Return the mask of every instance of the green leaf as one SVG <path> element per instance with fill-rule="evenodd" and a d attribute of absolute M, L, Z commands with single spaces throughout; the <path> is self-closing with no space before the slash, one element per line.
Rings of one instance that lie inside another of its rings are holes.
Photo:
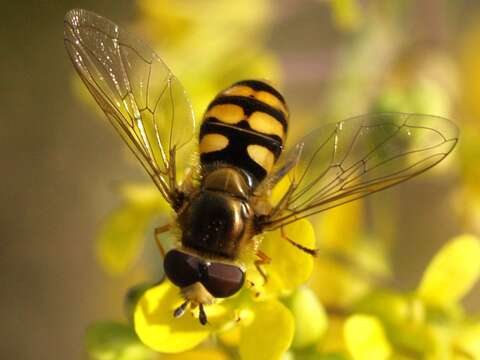
<path fill-rule="evenodd" d="M 242 360 L 279 360 L 282 356 L 289 348 L 293 338 L 295 325 L 293 316 L 285 306 L 276 300 L 270 300 L 256 303 L 252 310 L 255 312 L 254 319 L 249 325 L 242 329 L 239 347 L 239 350 Z"/>
<path fill-rule="evenodd" d="M 87 352 L 90 359 L 95 360 L 151 360 L 155 358 L 155 353 L 142 344 L 138 339 L 131 327 L 125 324 L 113 322 L 102 322 L 91 325 L 87 329 L 85 341 Z"/>
<path fill-rule="evenodd" d="M 437 253 L 427 268 L 424 274 L 418 289 L 418 296 L 426 303 L 434 306 L 443 307 L 449 307 L 457 303 L 474 285 L 480 275 L 480 241 L 475 237 L 471 235 L 462 235 L 451 240 Z"/>
<path fill-rule="evenodd" d="M 180 354 L 174 354 L 162 355 L 161 360 L 230 360 L 230 356 L 229 358 L 224 352 L 219 349 L 215 348 L 199 348 L 201 349 L 190 350 L 192 351 L 183 352 Z"/>

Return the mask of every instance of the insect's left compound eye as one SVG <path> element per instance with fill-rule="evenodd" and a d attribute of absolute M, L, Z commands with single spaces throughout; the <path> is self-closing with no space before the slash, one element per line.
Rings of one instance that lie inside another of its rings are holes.
<path fill-rule="evenodd" d="M 231 296 L 240 290 L 243 285 L 245 278 L 245 272 L 238 266 L 221 263 L 210 263 L 207 269 L 207 273 L 202 278 L 201 282 L 212 295 L 218 298 L 228 297 Z"/>
<path fill-rule="evenodd" d="M 177 250 L 171 250 L 166 255 L 164 261 L 164 267 L 165 273 L 172 283 L 173 283 L 179 287 L 185 287 L 191 285 L 200 280 L 200 271 L 199 271 L 201 260 L 196 257 Z"/>

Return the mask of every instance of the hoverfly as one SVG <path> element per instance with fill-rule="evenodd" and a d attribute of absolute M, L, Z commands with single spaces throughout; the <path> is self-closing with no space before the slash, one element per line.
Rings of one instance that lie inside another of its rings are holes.
<path fill-rule="evenodd" d="M 217 298 L 231 297 L 241 289 L 245 281 L 245 268 L 240 259 L 244 251 L 253 251 L 258 258 L 255 264 L 264 277 L 262 268 L 270 259 L 258 249 L 258 234 L 280 228 L 293 222 L 393 186 L 428 170 L 446 157 L 457 143 L 457 129 L 448 119 L 428 115 L 393 113 L 365 115 L 326 125 L 312 131 L 288 152 L 283 151 L 289 125 L 289 111 L 283 96 L 271 84 L 256 80 L 239 81 L 218 94 L 206 109 L 199 131 L 199 142 L 194 141 L 195 123 L 191 104 L 180 82 L 153 50 L 109 20 L 86 10 L 71 10 L 66 15 L 64 24 L 65 46 L 76 70 L 88 89 L 111 123 L 136 156 L 176 215 L 175 223 L 156 229 L 156 236 L 176 225 L 182 233 L 178 245 L 165 254 L 161 246 L 165 274 L 180 290 L 185 302 L 173 312 L 180 317 L 188 307 L 199 307 L 199 320 L 204 325 L 207 321 L 204 306 L 212 303 Z M 181 182 L 177 175 L 181 160 L 196 153 L 198 148 L 199 165 L 185 171 Z M 269 199 L 272 189 L 281 181 L 287 181 L 286 190 L 274 204 Z M 300 250 L 314 255 L 316 250 L 304 247 L 283 235 L 284 239 Z"/>

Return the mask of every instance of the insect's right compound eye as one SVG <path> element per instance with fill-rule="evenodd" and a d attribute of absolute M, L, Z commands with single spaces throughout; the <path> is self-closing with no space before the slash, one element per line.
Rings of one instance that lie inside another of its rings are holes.
<path fill-rule="evenodd" d="M 231 296 L 241 289 L 245 280 L 245 274 L 243 270 L 236 265 L 231 264 L 217 263 L 213 262 L 208 267 L 206 276 L 202 279 L 202 283 L 212 295 L 218 298 L 223 298 Z"/>
<path fill-rule="evenodd" d="M 200 271 L 199 271 L 201 260 L 196 257 L 177 250 L 171 250 L 166 255 L 164 261 L 164 269 L 166 275 L 172 283 L 181 288 L 191 285 L 200 280 Z"/>

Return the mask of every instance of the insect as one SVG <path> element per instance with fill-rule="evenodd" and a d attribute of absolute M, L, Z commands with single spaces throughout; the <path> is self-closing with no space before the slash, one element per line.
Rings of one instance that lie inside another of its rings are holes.
<path fill-rule="evenodd" d="M 88 89 L 111 123 L 136 156 L 177 216 L 175 222 L 156 229 L 156 237 L 174 226 L 180 229 L 181 235 L 177 246 L 165 254 L 158 240 L 164 259 L 165 275 L 179 288 L 185 301 L 174 312 L 175 317 L 181 316 L 188 307 L 199 308 L 199 321 L 206 325 L 207 317 L 203 306 L 214 303 L 215 298 L 231 297 L 241 289 L 245 281 L 245 266 L 241 261 L 244 251 L 253 251 L 257 259 L 254 264 L 264 277 L 262 267 L 271 260 L 258 249 L 258 234 L 280 228 L 283 238 L 301 251 L 314 255 L 317 250 L 304 247 L 283 233 L 285 225 L 387 188 L 409 179 L 436 165 L 452 151 L 458 140 L 456 127 L 449 120 L 435 116 L 397 113 L 365 115 L 322 126 L 312 131 L 288 151 L 284 151 L 290 114 L 284 98 L 271 84 L 257 80 L 240 81 L 217 94 L 206 110 L 195 142 L 196 127 L 191 104 L 181 84 L 155 52 L 111 21 L 91 12 L 83 10 L 72 10 L 66 14 L 64 25 L 65 46 L 76 70 Z M 281 182 L 286 182 L 285 191 L 275 203 L 270 198 L 271 190 Z M 198 150 L 199 164 L 194 166 L 181 165 Z M 182 170 L 182 180 L 177 175 L 177 170 Z"/>

